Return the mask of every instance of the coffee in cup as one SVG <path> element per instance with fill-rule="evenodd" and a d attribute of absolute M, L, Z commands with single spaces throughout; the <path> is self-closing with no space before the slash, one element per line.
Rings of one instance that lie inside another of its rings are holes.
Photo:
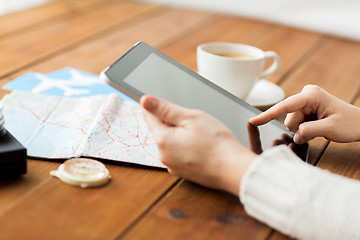
<path fill-rule="evenodd" d="M 199 74 L 225 90 L 242 99 L 245 99 L 250 92 L 252 88 L 259 79 L 263 79 L 277 71 L 280 61 L 278 54 L 272 51 L 264 51 L 258 48 L 248 45 L 233 43 L 219 43 L 208 43 L 202 44 L 197 47 L 197 64 Z M 265 70 L 263 69 L 266 60 L 272 59 L 273 61 L 272 65 Z"/>
<path fill-rule="evenodd" d="M 253 58 L 252 56 L 240 53 L 234 53 L 232 54 L 228 53 L 230 54 L 222 53 L 217 53 L 216 55 L 224 57 L 236 58 L 249 59 Z"/>

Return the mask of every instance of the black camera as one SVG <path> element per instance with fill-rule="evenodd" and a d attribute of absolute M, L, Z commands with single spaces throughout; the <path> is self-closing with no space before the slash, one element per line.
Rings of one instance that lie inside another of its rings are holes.
<path fill-rule="evenodd" d="M 27 173 L 27 163 L 26 159 L 27 153 L 26 148 L 22 146 L 22 144 L 16 140 L 17 139 L 10 134 L 6 129 L 0 129 L 3 131 L 0 137 L 0 178 L 4 178 L 11 177 Z"/>

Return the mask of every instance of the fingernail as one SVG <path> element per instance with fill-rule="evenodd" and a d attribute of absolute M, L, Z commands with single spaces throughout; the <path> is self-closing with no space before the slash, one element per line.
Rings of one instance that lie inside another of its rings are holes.
<path fill-rule="evenodd" d="M 248 121 L 252 124 L 255 125 L 253 123 L 256 118 L 257 117 L 251 117 L 251 119 L 250 117 Z"/>
<path fill-rule="evenodd" d="M 304 140 L 303 137 L 296 133 L 294 136 L 294 142 L 298 144 L 302 144 Z"/>
<path fill-rule="evenodd" d="M 157 102 L 155 98 L 149 97 L 144 103 L 144 107 L 146 110 L 151 111 L 155 109 L 157 105 Z"/>

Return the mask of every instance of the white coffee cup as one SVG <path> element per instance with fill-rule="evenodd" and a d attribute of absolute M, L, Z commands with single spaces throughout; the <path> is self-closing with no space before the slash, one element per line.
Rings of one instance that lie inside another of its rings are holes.
<path fill-rule="evenodd" d="M 279 68 L 280 60 L 278 54 L 272 51 L 264 51 L 258 48 L 251 46 L 242 44 L 217 42 L 201 44 L 197 48 L 197 64 L 199 74 L 225 90 L 242 99 L 245 99 L 250 92 L 252 88 L 259 79 L 263 79 L 274 73 Z M 265 70 L 263 69 L 266 59 L 272 59 L 273 61 L 272 65 Z"/>

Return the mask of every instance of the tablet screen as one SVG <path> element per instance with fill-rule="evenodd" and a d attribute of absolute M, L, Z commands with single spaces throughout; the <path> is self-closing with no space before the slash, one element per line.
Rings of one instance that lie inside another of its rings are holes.
<path fill-rule="evenodd" d="M 249 118 L 257 115 L 261 112 L 222 89 L 216 86 L 209 81 L 201 77 L 195 73 L 176 62 L 160 52 L 153 52 L 149 53 L 138 62 L 135 67 L 125 68 L 120 68 L 121 62 L 132 61 L 132 65 L 135 60 L 129 60 L 132 54 L 128 52 L 125 57 L 120 62 L 119 60 L 106 71 L 106 75 L 113 81 L 121 81 L 122 87 L 130 86 L 143 94 L 150 94 L 167 100 L 185 107 L 204 110 L 221 121 L 230 128 L 239 141 L 250 148 L 249 137 L 250 133 L 255 131 L 249 131 L 248 122 Z M 276 121 L 273 121 L 258 128 L 263 148 L 272 145 L 275 139 L 289 133 L 283 125 Z"/>

